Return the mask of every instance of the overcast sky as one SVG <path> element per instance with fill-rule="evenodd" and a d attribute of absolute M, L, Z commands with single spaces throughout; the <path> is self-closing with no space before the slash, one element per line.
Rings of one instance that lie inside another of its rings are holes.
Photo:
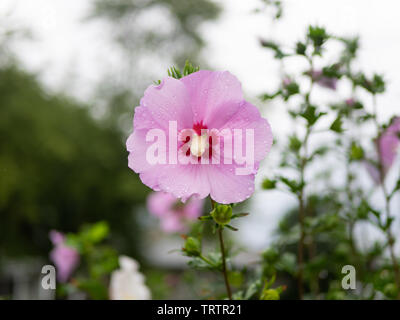
<path fill-rule="evenodd" d="M 259 47 L 258 37 L 272 38 L 289 46 L 303 37 L 307 24 L 318 24 L 326 26 L 328 30 L 340 35 L 361 35 L 361 49 L 358 66 L 369 73 L 374 71 L 385 74 L 388 84 L 387 94 L 379 101 L 384 108 L 383 117 L 400 108 L 400 2 L 395 0 L 285 0 L 283 19 L 273 23 L 267 14 L 255 14 L 253 10 L 259 7 L 260 2 L 256 0 L 218 0 L 224 6 L 224 11 L 219 21 L 205 24 L 201 31 L 207 43 L 204 54 L 210 65 L 220 70 L 229 70 L 238 77 L 243 84 L 247 96 L 253 98 L 268 88 L 272 90 L 278 81 L 279 70 L 271 55 Z M 78 0 L 0 0 L 0 16 L 7 12 L 10 20 L 33 31 L 37 41 L 25 43 L 17 47 L 17 53 L 28 69 L 40 72 L 41 78 L 49 87 L 56 89 L 63 88 L 69 90 L 71 94 L 85 99 L 101 75 L 99 65 L 110 67 L 117 62 L 112 57 L 112 47 L 104 36 L 102 23 L 83 24 L 82 20 L 88 12 L 89 1 Z M 267 194 L 258 192 L 252 206 L 253 213 L 239 235 L 244 239 L 249 240 L 254 248 L 262 248 L 270 238 L 271 231 L 275 228 L 283 206 L 288 207 L 294 203 L 285 196 L 277 193 Z M 280 118 L 273 112 L 265 111 L 274 128 L 275 120 Z M 275 125 L 275 131 L 288 129 L 286 125 Z M 268 164 L 259 176 L 268 175 Z M 167 67 L 160 66 L 161 71 Z"/>

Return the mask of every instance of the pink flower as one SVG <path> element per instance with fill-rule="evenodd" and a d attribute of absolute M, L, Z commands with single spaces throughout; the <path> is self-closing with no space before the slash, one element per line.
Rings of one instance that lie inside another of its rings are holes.
<path fill-rule="evenodd" d="M 201 70 L 178 80 L 170 77 L 165 78 L 160 85 L 153 85 L 147 88 L 139 106 L 135 108 L 134 123 L 134 130 L 127 140 L 127 149 L 129 153 L 128 164 L 130 168 L 139 174 L 142 182 L 154 190 L 167 192 L 184 201 L 193 196 L 201 199 L 209 196 L 218 203 L 232 203 L 244 201 L 254 192 L 254 179 L 260 162 L 266 155 L 272 144 L 272 133 L 267 120 L 263 119 L 255 106 L 244 100 L 240 82 L 228 72 L 216 72 Z M 147 135 L 152 129 L 160 129 L 165 133 L 167 148 L 158 148 L 156 153 L 161 160 L 157 162 L 150 162 L 147 154 L 155 142 Z M 234 141 L 239 141 L 236 146 L 232 141 L 233 151 L 229 152 L 229 144 L 222 132 L 231 134 Z M 238 154 L 240 149 L 246 150 L 253 147 L 253 151 L 245 161 Z M 172 133 L 170 125 L 176 121 L 177 137 Z M 253 142 L 247 138 L 247 132 L 253 135 Z M 243 133 L 242 140 L 236 138 Z M 181 163 L 185 160 L 190 163 Z"/>
<path fill-rule="evenodd" d="M 399 144 L 399 138 L 398 134 L 400 133 L 400 117 L 396 117 L 393 121 L 391 125 L 382 133 L 378 140 L 378 145 L 382 164 L 385 174 L 390 168 L 394 162 Z"/>
<path fill-rule="evenodd" d="M 321 86 L 332 90 L 336 90 L 337 84 L 337 79 L 332 77 L 328 77 L 324 76 L 322 70 L 312 70 L 310 73 L 312 78 L 317 84 Z"/>
<path fill-rule="evenodd" d="M 377 141 L 377 147 L 379 151 L 380 162 L 382 166 L 382 178 L 378 168 L 372 164 L 368 162 L 367 165 L 367 169 L 371 176 L 373 180 L 377 183 L 383 181 L 387 173 L 393 164 L 395 160 L 400 141 L 399 142 L 400 124 L 400 117 L 398 117 L 393 120 L 391 124 L 380 136 Z"/>
<path fill-rule="evenodd" d="M 350 107 L 353 107 L 355 104 L 355 99 L 353 98 L 349 98 L 345 100 L 346 105 Z"/>
<path fill-rule="evenodd" d="M 50 258 L 54 263 L 56 267 L 57 273 L 57 279 L 61 282 L 66 282 L 78 265 L 80 260 L 78 251 L 75 249 L 65 244 L 65 238 L 63 234 L 57 231 L 53 230 L 49 234 L 50 239 L 55 247 L 50 254 Z"/>
<path fill-rule="evenodd" d="M 147 203 L 147 207 L 150 213 L 160 219 L 161 223 L 161 228 L 166 232 L 181 232 L 185 231 L 185 222 L 195 220 L 202 214 L 203 200 L 195 199 L 189 199 L 186 203 L 182 203 L 179 199 L 168 193 L 162 192 L 154 192 L 148 196 Z"/>

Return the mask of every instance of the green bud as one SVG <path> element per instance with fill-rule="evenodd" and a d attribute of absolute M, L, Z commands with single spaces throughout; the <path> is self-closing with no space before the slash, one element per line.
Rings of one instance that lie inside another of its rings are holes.
<path fill-rule="evenodd" d="M 215 207 L 211 213 L 211 215 L 216 223 L 223 226 L 227 224 L 231 221 L 232 215 L 232 208 L 230 205 L 216 204 L 216 206 Z"/>
<path fill-rule="evenodd" d="M 197 239 L 192 237 L 188 237 L 186 240 L 183 250 L 187 256 L 199 256 L 201 253 L 201 248 L 200 241 Z"/>

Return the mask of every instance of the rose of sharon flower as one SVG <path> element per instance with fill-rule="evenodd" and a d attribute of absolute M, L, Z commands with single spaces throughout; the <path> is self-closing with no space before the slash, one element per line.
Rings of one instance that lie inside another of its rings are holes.
<path fill-rule="evenodd" d="M 57 272 L 57 278 L 59 282 L 65 283 L 77 267 L 79 263 L 80 258 L 77 250 L 65 244 L 65 236 L 61 233 L 52 229 L 49 236 L 55 248 L 50 252 L 50 259 L 54 262 Z"/>
<path fill-rule="evenodd" d="M 160 219 L 162 230 L 166 232 L 180 232 L 185 231 L 185 221 L 195 220 L 202 214 L 203 200 L 195 199 L 190 199 L 184 204 L 171 194 L 163 192 L 154 192 L 147 197 L 147 207 L 150 213 Z"/>
<path fill-rule="evenodd" d="M 119 256 L 119 262 L 120 268 L 112 272 L 110 281 L 109 294 L 111 300 L 147 300 L 151 299 L 151 295 L 150 291 L 145 284 L 144 277 L 138 270 L 139 266 L 137 262 L 133 259 L 129 257 L 125 256 Z"/>
<path fill-rule="evenodd" d="M 376 183 L 380 183 L 385 177 L 387 173 L 393 164 L 395 160 L 400 141 L 399 137 L 400 129 L 400 117 L 398 117 L 393 120 L 391 124 L 380 136 L 377 141 L 377 148 L 379 148 L 379 152 L 380 160 L 382 166 L 382 170 L 383 178 L 381 175 L 377 167 L 367 162 L 367 169 L 370 174 L 372 178 Z"/>
<path fill-rule="evenodd" d="M 192 196 L 202 199 L 210 195 L 216 202 L 225 204 L 240 202 L 250 197 L 254 190 L 254 179 L 260 163 L 272 146 L 272 133 L 267 120 L 263 119 L 255 106 L 244 100 L 241 85 L 236 77 L 227 72 L 216 72 L 201 70 L 179 79 L 167 77 L 158 85 L 152 85 L 147 88 L 134 115 L 134 129 L 127 141 L 127 149 L 129 153 L 128 164 L 130 168 L 139 174 L 143 183 L 156 191 L 168 192 L 185 201 Z M 147 153 L 156 141 L 147 135 L 150 129 L 161 129 L 165 134 L 166 147 L 160 148 L 155 152 L 160 160 L 156 163 L 149 161 Z M 233 151 L 229 152 L 229 139 L 220 138 L 226 134 L 234 136 L 231 143 Z M 242 155 L 247 153 L 250 164 L 244 162 Z M 177 136 L 171 126 L 175 121 Z M 247 135 L 253 133 L 253 142 Z M 245 175 L 240 169 L 247 169 Z"/>

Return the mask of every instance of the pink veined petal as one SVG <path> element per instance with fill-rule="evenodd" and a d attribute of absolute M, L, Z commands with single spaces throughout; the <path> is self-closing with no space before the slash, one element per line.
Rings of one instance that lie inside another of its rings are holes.
<path fill-rule="evenodd" d="M 193 112 L 193 123 L 199 123 L 201 122 L 209 128 L 218 128 L 230 118 L 236 112 L 239 107 L 239 103 L 243 100 L 242 88 L 238 79 L 228 72 L 214 72 L 206 70 L 201 70 L 180 79 L 187 89 L 190 100 L 190 105 Z"/>
<path fill-rule="evenodd" d="M 127 149 L 130 153 L 128 157 L 128 166 L 133 170 L 138 173 L 145 171 L 154 167 L 155 166 L 150 163 L 146 157 L 147 149 L 155 142 L 146 142 L 146 138 L 147 130 L 136 130 L 128 137 L 126 144 Z M 164 157 L 167 157 L 166 153 Z"/>
<path fill-rule="evenodd" d="M 255 176 L 254 174 L 242 175 L 236 175 L 235 172 L 236 165 L 214 165 L 212 166 L 208 166 L 208 172 L 210 184 L 210 195 L 213 200 L 219 203 L 224 204 L 234 203 L 243 201 L 250 197 L 254 191 L 254 182 Z"/>
<path fill-rule="evenodd" d="M 147 130 L 136 130 L 128 137 L 126 144 L 127 150 L 129 151 L 128 162 L 128 166 L 134 171 L 139 174 L 141 181 L 146 185 L 156 191 L 160 191 L 159 184 L 159 180 L 161 176 L 168 172 L 171 165 L 167 164 L 151 164 L 148 160 L 146 155 L 148 148 L 155 142 L 146 142 L 146 138 Z M 167 143 L 165 157 L 165 158 L 168 163 L 168 141 Z M 168 137 L 165 138 L 168 140 Z"/>
<path fill-rule="evenodd" d="M 259 110 L 253 105 L 245 101 L 241 103 L 241 107 L 235 115 L 226 123 L 222 126 L 221 130 L 230 128 L 233 133 L 233 129 L 242 129 L 242 154 L 245 154 L 246 146 L 246 129 L 250 129 L 254 130 L 254 159 L 255 163 L 259 163 L 263 159 L 270 150 L 273 142 L 273 137 L 271 128 L 267 120 L 261 117 Z"/>
<path fill-rule="evenodd" d="M 140 110 L 137 117 L 145 117 L 146 119 L 151 116 L 158 125 L 158 127 L 168 131 L 169 121 L 177 121 L 177 125 L 178 129 L 191 128 L 193 117 L 189 103 L 190 101 L 188 93 L 183 83 L 179 80 L 169 77 L 167 77 L 158 85 L 149 86 L 144 92 L 144 96 L 141 100 L 140 105 L 145 108 L 147 108 L 150 113 Z M 140 122 L 135 121 L 135 124 L 140 125 Z"/>
<path fill-rule="evenodd" d="M 192 196 L 201 199 L 207 197 L 210 192 L 207 170 L 208 165 L 203 166 L 199 165 L 188 164 L 186 165 L 171 165 L 168 169 L 164 171 L 164 174 L 159 177 L 159 185 L 161 189 L 171 193 L 176 197 L 181 199 L 183 203 Z"/>
<path fill-rule="evenodd" d="M 137 130 L 145 129 L 148 130 L 154 128 L 160 128 L 161 126 L 154 119 L 149 108 L 141 106 L 136 106 L 134 112 L 134 121 L 133 119 L 134 129 Z"/>

